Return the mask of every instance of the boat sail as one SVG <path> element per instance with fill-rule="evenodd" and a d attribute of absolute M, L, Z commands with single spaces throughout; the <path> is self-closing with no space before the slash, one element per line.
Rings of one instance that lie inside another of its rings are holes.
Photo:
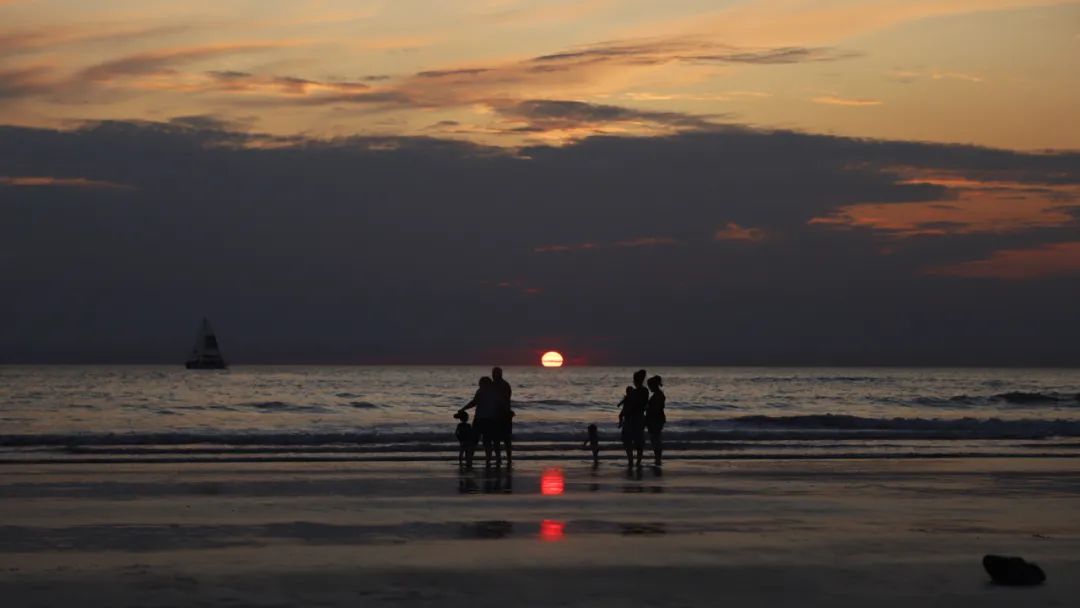
<path fill-rule="evenodd" d="M 186 364 L 186 369 L 226 369 L 227 365 L 220 351 L 217 338 L 210 325 L 209 320 L 204 317 L 194 346 Z"/>

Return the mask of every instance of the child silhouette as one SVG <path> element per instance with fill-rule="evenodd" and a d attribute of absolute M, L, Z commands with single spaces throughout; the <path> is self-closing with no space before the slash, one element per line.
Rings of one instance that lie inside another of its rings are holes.
<path fill-rule="evenodd" d="M 587 446 L 592 450 L 594 464 L 598 462 L 599 444 L 598 429 L 596 424 L 589 424 L 587 428 L 587 438 L 583 444 L 583 448 Z"/>
<path fill-rule="evenodd" d="M 460 411 L 453 416 L 460 421 L 455 430 L 455 435 L 459 443 L 459 447 L 458 460 L 459 466 L 471 467 L 475 444 L 475 437 L 472 426 L 468 423 L 469 417 L 468 412 Z"/>

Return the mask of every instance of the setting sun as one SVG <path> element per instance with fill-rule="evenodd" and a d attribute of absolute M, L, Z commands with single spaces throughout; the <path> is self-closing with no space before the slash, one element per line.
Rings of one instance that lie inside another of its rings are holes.
<path fill-rule="evenodd" d="M 548 351 L 542 357 L 541 362 L 544 367 L 560 367 L 563 365 L 564 359 L 560 353 L 555 351 Z"/>

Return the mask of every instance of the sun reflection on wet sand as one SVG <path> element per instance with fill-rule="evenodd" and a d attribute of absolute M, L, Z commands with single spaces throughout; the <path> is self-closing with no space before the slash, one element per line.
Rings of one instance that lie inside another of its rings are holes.
<path fill-rule="evenodd" d="M 565 532 L 565 522 L 556 520 L 543 520 L 540 524 L 539 537 L 541 541 L 550 542 L 558 541 L 563 539 Z"/>
<path fill-rule="evenodd" d="M 548 468 L 543 471 L 541 477 L 541 493 L 546 496 L 550 496 L 563 495 L 565 488 L 565 477 L 562 468 Z"/>

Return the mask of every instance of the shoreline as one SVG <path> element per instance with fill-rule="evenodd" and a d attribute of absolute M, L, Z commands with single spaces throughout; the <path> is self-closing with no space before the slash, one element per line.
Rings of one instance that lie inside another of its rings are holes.
<path fill-rule="evenodd" d="M 378 455 L 369 457 L 291 456 L 200 458 L 187 457 L 169 458 L 77 458 L 0 459 L 0 467 L 30 465 L 144 464 L 153 465 L 176 464 L 190 464 L 291 463 L 456 463 L 456 457 L 448 454 L 441 456 L 428 456 L 406 455 L 402 456 Z M 926 459 L 930 460 L 1001 459 L 1080 459 L 1080 453 L 1057 452 L 1007 453 L 959 452 L 953 453 L 915 452 L 880 454 L 876 453 L 788 454 L 767 453 L 755 454 L 673 455 L 665 452 L 664 462 L 675 461 L 689 462 L 698 461 L 708 462 L 737 461 L 792 461 L 873 460 L 896 461 Z M 571 458 L 560 455 L 519 455 L 515 453 L 514 462 L 546 462 L 569 465 L 591 462 L 589 458 Z M 625 460 L 625 456 L 601 456 L 601 462 L 619 462 Z M 652 468 L 650 455 L 646 454 L 644 467 Z M 485 469 L 482 463 L 473 465 L 473 469 Z"/>

